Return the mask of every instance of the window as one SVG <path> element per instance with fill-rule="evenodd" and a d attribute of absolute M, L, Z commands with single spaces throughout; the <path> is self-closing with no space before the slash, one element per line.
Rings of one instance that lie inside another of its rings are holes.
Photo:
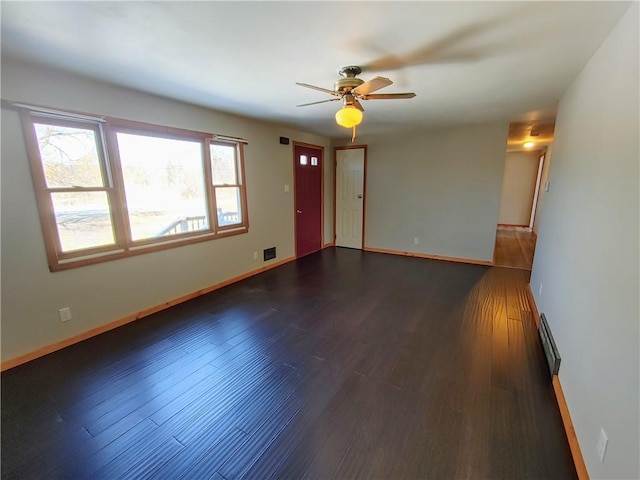
<path fill-rule="evenodd" d="M 53 122 L 49 119 L 36 119 L 33 124 L 43 177 L 43 192 L 50 205 L 56 233 L 54 240 L 55 246 L 61 257 L 72 255 L 76 251 L 96 252 L 113 247 L 116 243 L 110 206 L 109 184 L 104 161 L 100 131 L 97 125 L 85 124 L 79 122 L 61 121 Z"/>
<path fill-rule="evenodd" d="M 23 120 L 50 270 L 54 271 L 190 243 L 247 232 L 248 228 L 242 142 L 213 140 L 214 135 L 115 119 L 100 119 L 69 114 L 24 110 Z"/>
<path fill-rule="evenodd" d="M 232 145 L 216 143 L 210 144 L 210 151 L 213 185 L 217 209 L 217 224 L 219 229 L 242 224 L 243 215 L 241 206 L 242 204 L 241 200 L 240 167 L 237 156 L 237 149 Z"/>
<path fill-rule="evenodd" d="M 209 227 L 209 219 L 207 211 L 206 185 L 204 171 L 202 167 L 202 147 L 200 142 L 192 140 L 161 138 L 141 134 L 123 133 L 116 134 L 125 197 L 126 201 L 128 226 L 133 241 L 146 240 L 189 232 L 206 231 Z"/>

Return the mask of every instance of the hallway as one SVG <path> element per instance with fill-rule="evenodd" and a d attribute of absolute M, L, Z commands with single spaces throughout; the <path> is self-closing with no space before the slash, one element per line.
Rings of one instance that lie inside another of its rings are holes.
<path fill-rule="evenodd" d="M 537 235 L 525 228 L 517 227 L 503 227 L 499 226 L 497 230 L 496 241 L 494 253 L 494 262 L 495 266 L 522 269 L 531 271 Z"/>

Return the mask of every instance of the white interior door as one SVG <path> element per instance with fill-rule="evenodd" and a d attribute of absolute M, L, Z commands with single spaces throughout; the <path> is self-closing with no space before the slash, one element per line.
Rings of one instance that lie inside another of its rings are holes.
<path fill-rule="evenodd" d="M 363 245 L 364 193 L 365 157 L 365 147 L 336 149 L 336 246 L 362 249 Z"/>
<path fill-rule="evenodd" d="M 531 152 L 510 152 L 506 154 L 500 209 L 499 213 L 498 224 L 512 226 L 529 227 L 539 173 L 540 155 L 539 151 Z"/>

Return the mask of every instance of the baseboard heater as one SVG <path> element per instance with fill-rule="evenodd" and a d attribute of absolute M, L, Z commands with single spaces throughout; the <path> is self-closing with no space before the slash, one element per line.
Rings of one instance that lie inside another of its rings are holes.
<path fill-rule="evenodd" d="M 550 329 L 544 314 L 541 314 L 540 319 L 539 327 L 538 329 L 546 359 L 548 363 L 551 375 L 557 375 L 559 370 L 561 359 Z"/>

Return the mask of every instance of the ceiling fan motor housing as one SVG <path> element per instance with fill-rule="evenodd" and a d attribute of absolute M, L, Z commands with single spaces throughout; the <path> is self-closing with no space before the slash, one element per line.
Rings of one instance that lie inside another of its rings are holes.
<path fill-rule="evenodd" d="M 334 83 L 334 90 L 337 92 L 348 92 L 351 90 L 364 83 L 365 82 L 361 79 L 353 77 L 349 77 L 338 80 Z"/>
<path fill-rule="evenodd" d="M 339 92 L 348 92 L 365 82 L 361 79 L 355 76 L 361 73 L 361 68 L 357 66 L 348 66 L 340 69 L 338 73 L 343 77 L 334 83 L 334 91 Z"/>

